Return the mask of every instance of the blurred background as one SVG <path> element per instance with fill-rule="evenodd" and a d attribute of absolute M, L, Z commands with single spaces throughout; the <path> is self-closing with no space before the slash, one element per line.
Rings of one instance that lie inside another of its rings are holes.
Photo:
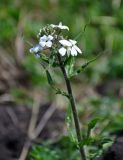
<path fill-rule="evenodd" d="M 60 159 L 56 154 L 60 155 L 61 159 L 79 160 L 78 154 L 75 150 L 75 145 L 72 143 L 68 143 L 71 139 L 71 133 L 74 137 L 74 131 L 70 130 L 69 125 L 73 125 L 68 121 L 66 117 L 71 118 L 70 114 L 68 101 L 63 97 L 56 95 L 51 89 L 47 82 L 46 75 L 40 66 L 39 60 L 29 53 L 29 49 L 38 42 L 37 35 L 40 29 L 47 24 L 57 24 L 61 22 L 69 27 L 70 31 L 68 34 L 71 39 L 77 38 L 78 44 L 84 53 L 77 58 L 76 66 L 79 66 L 92 59 L 99 54 L 102 54 L 97 60 L 92 63 L 78 76 L 72 79 L 72 84 L 82 127 L 85 132 L 88 122 L 95 117 L 100 117 L 101 119 L 95 128 L 92 135 L 100 141 L 100 136 L 104 136 L 109 137 L 110 134 L 118 135 L 123 133 L 123 77 L 123 0 L 92 0 L 37 0 L 33 1 L 29 0 L 1 0 L 0 5 L 0 160 L 13 160 L 19 158 L 21 154 L 28 137 L 35 135 L 30 135 L 37 127 L 36 133 L 35 142 L 30 145 L 32 149 L 28 155 L 28 160 L 39 159 L 45 160 Z M 64 81 L 60 72 L 53 71 L 52 74 L 58 86 L 59 87 L 65 89 Z M 42 147 L 43 144 L 47 147 Z M 34 118 L 32 122 L 32 117 Z"/>

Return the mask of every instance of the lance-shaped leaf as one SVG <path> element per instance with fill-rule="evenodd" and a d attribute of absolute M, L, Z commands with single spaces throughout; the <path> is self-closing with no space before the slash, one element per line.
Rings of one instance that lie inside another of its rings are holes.
<path fill-rule="evenodd" d="M 97 123 L 100 119 L 99 118 L 95 118 L 91 120 L 88 124 L 87 137 L 88 138 L 89 138 L 91 131 L 96 125 Z"/>
<path fill-rule="evenodd" d="M 70 56 L 69 58 L 68 56 L 64 63 L 65 67 L 68 77 L 72 77 L 70 76 L 73 75 L 74 71 L 74 67 L 75 61 L 74 57 Z"/>
<path fill-rule="evenodd" d="M 46 72 L 48 82 L 51 86 L 55 84 L 54 83 L 49 71 L 47 69 Z"/>
<path fill-rule="evenodd" d="M 54 62 L 55 64 L 55 59 L 56 59 L 55 55 L 51 54 L 49 58 L 49 65 L 52 66 L 53 66 Z"/>
<path fill-rule="evenodd" d="M 65 92 L 60 90 L 59 88 L 55 87 L 55 85 L 50 73 L 47 69 L 46 72 L 48 82 L 52 88 L 53 89 L 54 89 L 56 94 L 60 94 L 68 98 L 69 98 L 69 95 Z"/>
<path fill-rule="evenodd" d="M 91 131 L 96 125 L 99 120 L 99 118 L 95 118 L 91 120 L 88 124 L 87 133 L 85 132 L 86 133 L 82 135 L 83 139 L 82 144 L 81 142 L 81 146 L 86 145 L 88 145 L 92 143 L 93 142 L 93 138 L 90 136 L 91 132 Z"/>
<path fill-rule="evenodd" d="M 79 68 L 74 71 L 73 72 L 70 76 L 70 78 L 76 75 L 77 75 L 83 71 L 84 71 L 85 68 L 91 63 L 97 59 L 100 55 L 101 54 L 98 55 L 93 59 L 89 61 L 84 64 Z"/>

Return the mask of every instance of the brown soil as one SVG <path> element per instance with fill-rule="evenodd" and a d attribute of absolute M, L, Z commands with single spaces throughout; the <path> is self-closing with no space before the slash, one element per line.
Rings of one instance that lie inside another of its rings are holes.
<path fill-rule="evenodd" d="M 0 108 L 0 160 L 17 160 L 20 154 L 24 144 L 26 138 L 27 138 L 26 134 L 31 113 L 31 109 L 24 106 L 15 106 L 5 105 L 1 105 Z M 64 121 L 64 113 L 61 111 L 56 110 L 49 121 L 46 126 L 41 133 L 39 138 L 41 143 L 41 141 L 49 138 L 53 138 L 59 135 L 61 131 L 62 125 Z M 41 110 L 39 114 L 39 121 L 46 110 L 48 109 L 49 105 L 43 105 L 45 106 L 41 106 Z M 52 124 L 56 123 L 55 124 L 55 125 Z"/>

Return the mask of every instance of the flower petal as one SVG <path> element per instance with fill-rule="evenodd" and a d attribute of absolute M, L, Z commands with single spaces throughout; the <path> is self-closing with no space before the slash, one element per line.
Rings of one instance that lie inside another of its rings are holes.
<path fill-rule="evenodd" d="M 65 55 L 67 50 L 63 47 L 59 49 L 59 53 L 63 56 Z"/>
<path fill-rule="evenodd" d="M 47 41 L 48 39 L 49 38 L 45 35 L 41 37 L 40 36 L 40 41 Z"/>
<path fill-rule="evenodd" d="M 60 22 L 58 26 L 60 29 L 65 29 L 69 30 L 68 26 L 62 25 L 62 22 Z"/>
<path fill-rule="evenodd" d="M 72 56 L 76 56 L 77 54 L 77 52 L 75 48 L 73 46 L 71 49 L 71 54 Z"/>
<path fill-rule="evenodd" d="M 75 45 L 77 42 L 78 41 L 72 40 L 70 38 L 69 42 L 70 41 L 72 45 Z"/>
<path fill-rule="evenodd" d="M 40 41 L 39 44 L 43 47 L 45 47 L 46 43 L 45 41 Z"/>
<path fill-rule="evenodd" d="M 62 22 L 59 22 L 58 26 L 62 26 Z"/>
<path fill-rule="evenodd" d="M 77 51 L 77 52 L 81 54 L 83 52 L 79 49 L 81 48 L 78 48 L 75 44 L 74 47 Z"/>
<path fill-rule="evenodd" d="M 50 26 L 53 28 L 57 27 L 57 25 L 51 24 Z"/>
<path fill-rule="evenodd" d="M 61 22 L 57 25 L 51 24 L 50 26 L 53 28 L 65 29 L 69 30 L 68 26 L 66 26 L 62 25 L 62 22 Z"/>
<path fill-rule="evenodd" d="M 58 28 L 62 29 L 66 29 L 68 30 L 70 29 L 66 26 L 62 26 Z"/>
<path fill-rule="evenodd" d="M 52 42 L 51 41 L 47 41 L 46 44 L 46 46 L 50 48 L 52 46 Z"/>
<path fill-rule="evenodd" d="M 65 46 L 69 47 L 73 45 L 67 40 L 60 40 L 59 42 L 64 46 Z"/>
<path fill-rule="evenodd" d="M 53 40 L 54 37 L 50 35 L 48 35 L 48 40 Z"/>
<path fill-rule="evenodd" d="M 39 51 L 43 50 L 43 49 L 39 44 L 35 46 L 29 50 L 31 54 L 32 53 L 37 53 Z"/>

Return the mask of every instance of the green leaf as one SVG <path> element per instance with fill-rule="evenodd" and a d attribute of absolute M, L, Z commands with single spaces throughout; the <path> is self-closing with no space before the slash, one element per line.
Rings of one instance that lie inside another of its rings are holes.
<path fill-rule="evenodd" d="M 74 71 L 74 66 L 75 62 L 74 57 L 70 56 L 69 58 L 68 56 L 64 63 L 65 67 L 68 77 L 72 77 L 70 76 L 73 75 Z"/>
<path fill-rule="evenodd" d="M 98 60 L 96 59 L 102 55 L 100 54 L 98 55 L 94 58 L 90 60 L 84 64 L 79 68 L 71 73 L 70 78 L 76 75 L 77 75 L 83 71 L 84 71 L 85 68 L 91 63 L 96 60 Z"/>
<path fill-rule="evenodd" d="M 54 83 L 51 76 L 49 71 L 47 69 L 46 71 L 47 79 L 49 84 L 52 86 Z"/>
<path fill-rule="evenodd" d="M 109 141 L 111 142 L 108 142 L 104 144 L 103 145 L 103 150 L 106 151 L 113 143 L 113 141 Z"/>
<path fill-rule="evenodd" d="M 49 66 L 55 67 L 59 65 L 56 63 L 56 53 L 53 49 L 53 51 L 51 51 L 49 59 Z"/>
<path fill-rule="evenodd" d="M 91 131 L 96 125 L 99 120 L 99 118 L 95 118 L 91 120 L 88 124 L 87 134 L 86 138 L 87 142 L 90 138 Z"/>
<path fill-rule="evenodd" d="M 56 87 L 50 73 L 47 69 L 46 72 L 48 82 L 52 88 L 54 90 L 55 90 L 56 95 L 57 94 L 60 94 L 68 98 L 69 98 L 69 96 L 66 92 L 62 91 L 58 88 Z"/>
<path fill-rule="evenodd" d="M 97 123 L 100 119 L 99 118 L 95 118 L 93 119 L 89 122 L 88 127 L 89 129 L 93 129 Z"/>
<path fill-rule="evenodd" d="M 49 60 L 47 56 L 46 55 L 42 53 L 41 55 L 41 59 L 45 62 L 49 64 Z"/>
<path fill-rule="evenodd" d="M 33 147 L 31 152 L 29 154 L 29 159 L 40 160 L 59 160 L 59 156 L 57 152 L 58 151 L 52 150 L 51 151 L 50 147 L 44 146 L 37 146 L 39 145 Z"/>
<path fill-rule="evenodd" d="M 64 66 L 66 66 L 70 64 L 71 60 L 72 57 L 70 55 L 68 58 L 67 56 L 64 62 Z"/>

